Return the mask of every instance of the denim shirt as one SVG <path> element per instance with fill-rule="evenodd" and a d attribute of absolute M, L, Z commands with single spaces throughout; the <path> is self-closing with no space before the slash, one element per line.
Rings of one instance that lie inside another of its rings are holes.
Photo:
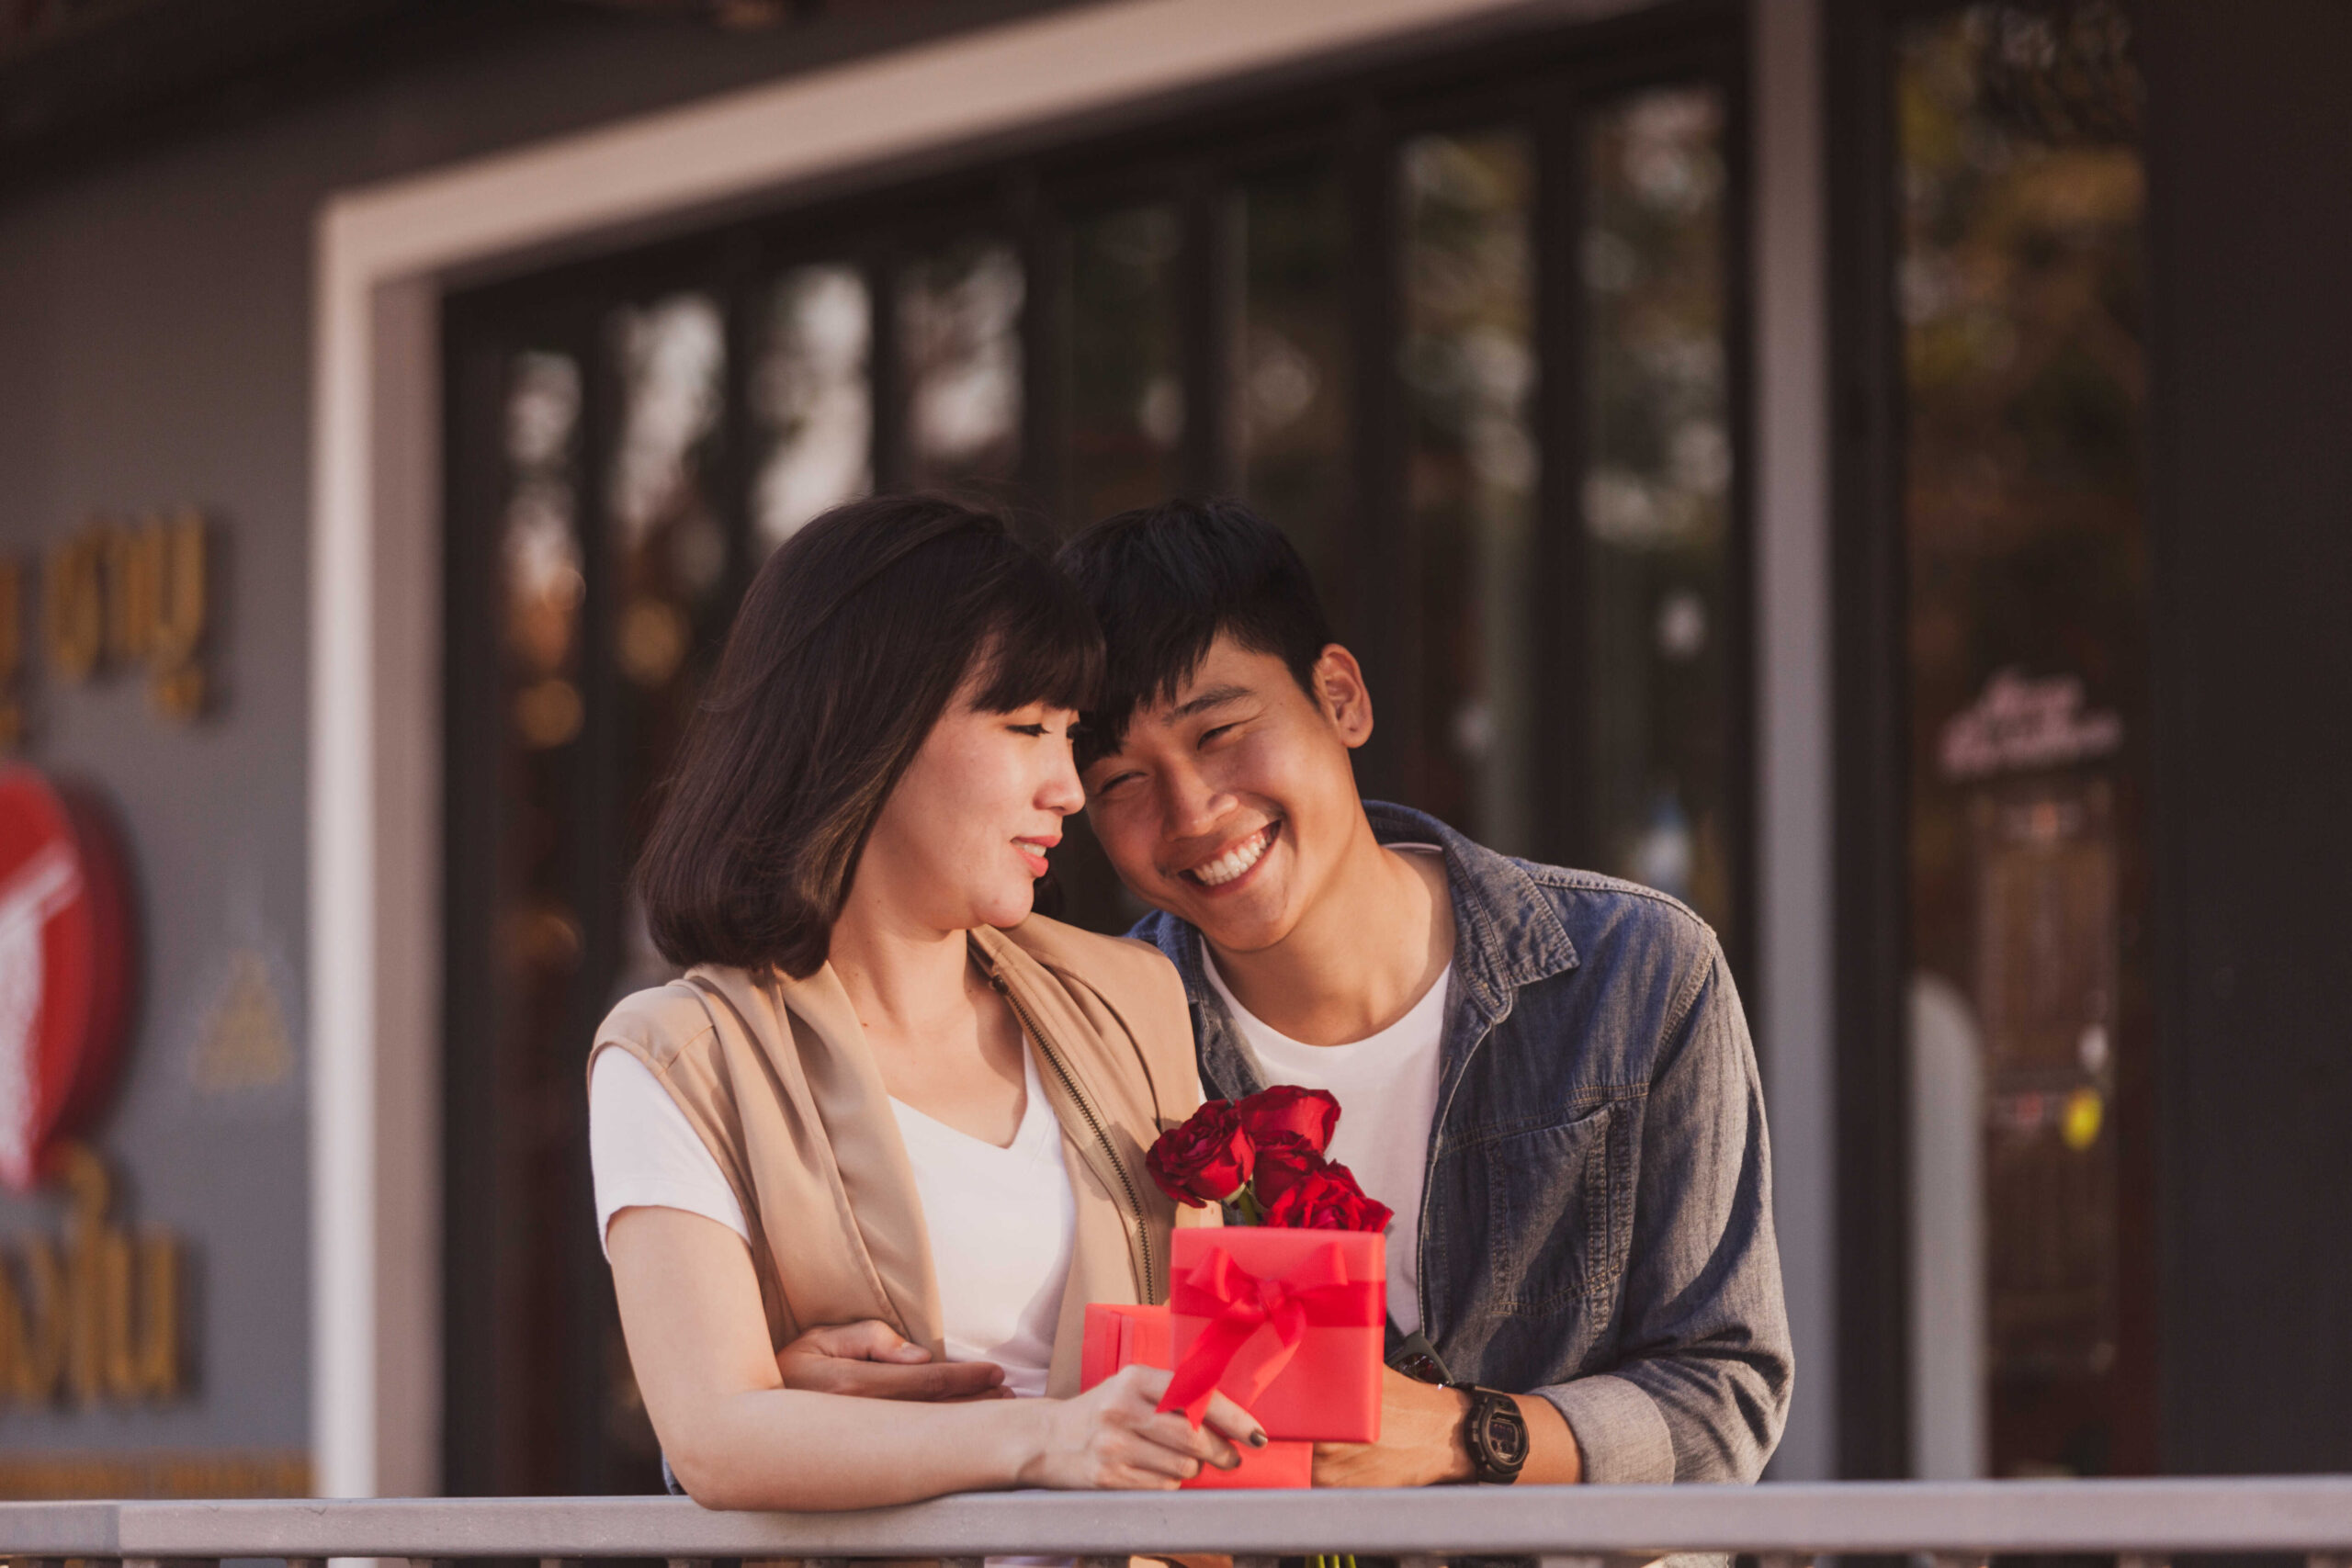
<path fill-rule="evenodd" d="M 1455 1380 L 1548 1398 L 1568 1421 L 1592 1483 L 1755 1481 L 1781 1436 L 1791 1394 L 1792 1354 L 1771 1216 L 1769 1150 L 1758 1066 L 1737 995 L 1713 931 L 1679 901 L 1633 884 L 1500 856 L 1418 811 L 1365 803 L 1377 839 L 1442 847 L 1457 933 L 1423 1203 L 1419 1283 L 1423 1330 Z M 1206 979 L 1198 932 L 1176 917 L 1156 912 L 1134 930 L 1173 961 L 1185 984 L 1205 1094 L 1234 1099 L 1265 1087 L 1262 1067 Z"/>

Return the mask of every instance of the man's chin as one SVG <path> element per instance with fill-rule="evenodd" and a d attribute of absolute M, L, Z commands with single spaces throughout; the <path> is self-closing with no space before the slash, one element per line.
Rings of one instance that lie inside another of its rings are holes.
<path fill-rule="evenodd" d="M 1194 926 L 1216 951 L 1237 953 L 1254 953 L 1279 943 L 1295 922 L 1283 908 L 1261 909 L 1239 906 L 1203 908 L 1200 900 L 1190 900 L 1185 908 L 1172 911 Z"/>

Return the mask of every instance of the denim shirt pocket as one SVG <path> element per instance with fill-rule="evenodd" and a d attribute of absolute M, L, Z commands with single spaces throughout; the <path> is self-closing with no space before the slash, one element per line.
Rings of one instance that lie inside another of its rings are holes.
<path fill-rule="evenodd" d="M 1485 1168 L 1489 1225 L 1497 1269 L 1490 1298 L 1495 1310 L 1509 1316 L 1540 1317 L 1598 1305 L 1600 1320 L 1624 1270 L 1632 1233 L 1634 1139 L 1641 1103 L 1638 1097 L 1605 1100 L 1562 1122 L 1495 1136 L 1474 1152 Z"/>

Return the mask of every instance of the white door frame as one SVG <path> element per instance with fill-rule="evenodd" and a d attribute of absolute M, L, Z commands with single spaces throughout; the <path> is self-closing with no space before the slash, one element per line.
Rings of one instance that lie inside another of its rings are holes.
<path fill-rule="evenodd" d="M 1210 88 L 1497 31 L 1544 27 L 1628 8 L 1640 0 L 1104 0 L 801 75 L 330 198 L 317 219 L 313 325 L 309 986 L 312 1057 L 312 1442 L 315 1488 L 324 1495 L 429 1495 L 439 1490 L 441 834 L 439 294 L 448 279 L 594 247 L 922 159 L 967 155 L 975 144 L 1044 136 Z M 1773 491 L 1762 492 L 1765 532 L 1773 529 Z M 1775 923 L 1792 911 L 1767 897 Z"/>

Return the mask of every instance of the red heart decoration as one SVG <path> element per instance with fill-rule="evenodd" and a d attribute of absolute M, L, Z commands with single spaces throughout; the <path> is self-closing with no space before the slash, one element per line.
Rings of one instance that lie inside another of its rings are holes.
<path fill-rule="evenodd" d="M 78 790 L 58 787 L 35 768 L 19 765 L 0 771 L 0 1180 L 21 1191 L 37 1185 L 58 1139 L 85 1125 L 100 1109 L 114 1081 L 129 1013 L 134 954 L 126 880 L 118 841 L 96 799 Z"/>

